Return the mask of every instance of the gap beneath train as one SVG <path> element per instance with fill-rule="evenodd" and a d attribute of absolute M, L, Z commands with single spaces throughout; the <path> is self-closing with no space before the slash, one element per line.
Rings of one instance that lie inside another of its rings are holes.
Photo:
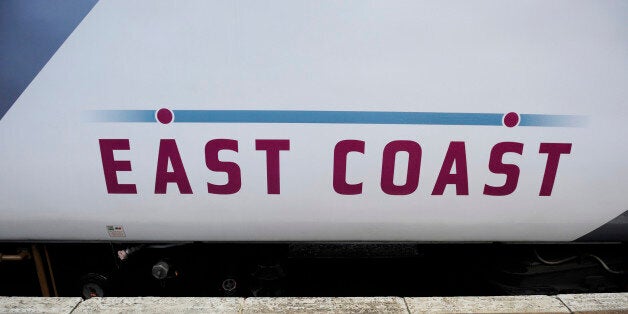
<path fill-rule="evenodd" d="M 99 296 L 320 296 L 470 296 L 616 292 L 628 292 L 628 244 L 443 244 L 381 243 L 303 243 L 279 244 L 161 243 L 59 243 L 31 245 L 18 243 L 0 243 L 0 256 L 25 256 L 22 260 L 0 260 L 0 295 L 21 296 L 35 296 L 44 294 L 44 283 L 49 295 L 90 297 Z M 32 257 L 32 250 L 37 247 L 45 254 L 39 266 Z"/>

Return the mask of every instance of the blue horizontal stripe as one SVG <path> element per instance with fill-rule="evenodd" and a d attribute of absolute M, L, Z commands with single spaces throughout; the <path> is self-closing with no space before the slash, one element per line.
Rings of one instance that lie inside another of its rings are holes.
<path fill-rule="evenodd" d="M 279 123 L 312 124 L 381 124 L 404 125 L 463 125 L 486 126 L 502 126 L 504 113 L 459 113 L 437 112 L 399 112 L 377 111 L 304 111 L 282 110 L 173 110 L 175 123 Z M 156 110 L 97 110 L 88 112 L 88 120 L 92 122 L 157 122 L 155 116 Z M 521 114 L 519 126 L 528 127 L 583 127 L 586 123 L 586 117 L 574 115 Z"/>
<path fill-rule="evenodd" d="M 432 125 L 501 125 L 502 114 L 469 113 L 448 113 L 426 112 L 378 112 L 356 111 L 289 111 L 279 110 L 275 111 L 253 110 L 174 110 L 175 122 L 208 123 L 302 123 L 325 124 L 409 124 Z"/>
<path fill-rule="evenodd" d="M 156 122 L 155 116 L 156 110 L 95 110 L 86 112 L 86 120 L 89 122 Z"/>
<path fill-rule="evenodd" d="M 583 116 L 571 115 L 554 115 L 532 114 L 521 114 L 520 116 L 521 120 L 518 126 L 533 126 L 556 127 L 579 127 L 587 125 L 587 118 Z"/>

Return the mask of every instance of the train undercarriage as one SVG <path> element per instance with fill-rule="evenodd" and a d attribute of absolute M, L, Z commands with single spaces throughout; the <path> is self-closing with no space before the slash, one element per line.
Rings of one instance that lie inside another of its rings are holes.
<path fill-rule="evenodd" d="M 552 244 L 454 243 L 445 244 L 405 243 L 195 243 L 4 243 L 0 245 L 0 278 L 0 295 L 49 296 L 81 296 L 85 298 L 107 296 L 379 296 L 385 295 L 412 296 L 505 295 L 611 292 L 628 292 L 628 244 Z"/>

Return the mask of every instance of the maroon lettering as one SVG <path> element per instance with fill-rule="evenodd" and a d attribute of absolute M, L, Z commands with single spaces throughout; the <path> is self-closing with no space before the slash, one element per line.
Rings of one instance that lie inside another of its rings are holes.
<path fill-rule="evenodd" d="M 489 162 L 489 169 L 492 173 L 499 174 L 505 174 L 506 178 L 505 183 L 501 186 L 497 187 L 488 185 L 484 185 L 484 195 L 501 196 L 508 195 L 514 192 L 517 186 L 520 173 L 520 170 L 518 166 L 513 164 L 504 164 L 502 161 L 503 155 L 507 153 L 515 153 L 521 155 L 523 151 L 523 144 L 516 142 L 502 142 L 495 144 L 491 151 Z"/>
<path fill-rule="evenodd" d="M 550 196 L 552 192 L 556 176 L 560 158 L 561 154 L 570 154 L 572 145 L 571 143 L 541 143 L 539 153 L 544 153 L 548 154 L 547 161 L 539 195 L 542 196 Z"/>
<path fill-rule="evenodd" d="M 131 171 L 131 162 L 126 160 L 114 160 L 114 150 L 130 150 L 130 144 L 128 139 L 99 139 L 99 143 L 106 186 L 109 194 L 137 194 L 137 192 L 135 184 L 122 184 L 118 183 L 117 172 L 120 171 Z"/>
<path fill-rule="evenodd" d="M 266 151 L 267 171 L 267 194 L 280 194 L 280 160 L 279 156 L 281 150 L 290 151 L 290 140 L 256 140 L 256 150 L 262 150 Z"/>
<path fill-rule="evenodd" d="M 183 194 L 192 194 L 192 191 L 175 139 L 161 139 L 159 148 L 156 173 L 155 188 L 155 194 L 166 194 L 168 183 L 176 183 L 180 193 Z M 173 171 L 169 173 L 168 168 L 169 161 Z"/>
<path fill-rule="evenodd" d="M 365 150 L 365 142 L 358 140 L 344 140 L 337 143 L 334 149 L 333 179 L 333 187 L 336 192 L 343 195 L 354 195 L 362 193 L 362 183 L 352 184 L 347 183 L 346 179 L 347 165 L 347 157 L 350 152 L 358 152 L 364 154 Z"/>
<path fill-rule="evenodd" d="M 468 195 L 468 180 L 466 158 L 465 142 L 450 142 L 448 150 L 446 154 L 439 174 L 432 192 L 432 195 L 443 195 L 446 186 L 450 184 L 454 184 L 456 189 L 456 195 Z M 455 163 L 456 174 L 450 173 Z"/>
<path fill-rule="evenodd" d="M 228 179 L 227 183 L 223 185 L 218 185 L 207 182 L 208 193 L 217 194 L 233 194 L 238 192 L 241 187 L 241 171 L 239 166 L 233 162 L 223 162 L 218 159 L 218 153 L 222 150 L 229 150 L 238 152 L 238 143 L 236 140 L 228 139 L 215 139 L 208 142 L 205 147 L 205 158 L 207 169 L 218 172 L 223 172 L 227 173 Z"/>
<path fill-rule="evenodd" d="M 401 140 L 397 141 L 393 141 L 387 144 L 384 149 L 383 155 L 381 181 L 380 183 L 383 192 L 390 195 L 407 195 L 412 193 L 417 189 L 419 181 L 420 168 L 422 151 L 420 145 L 413 141 L 406 141 Z M 396 159 L 396 154 L 402 151 L 409 153 L 408 165 L 405 182 L 403 185 L 395 185 L 393 181 L 394 179 L 394 171 Z"/>

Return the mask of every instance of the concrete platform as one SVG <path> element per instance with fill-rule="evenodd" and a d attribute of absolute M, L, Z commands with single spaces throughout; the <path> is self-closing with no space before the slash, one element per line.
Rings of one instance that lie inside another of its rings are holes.
<path fill-rule="evenodd" d="M 418 298 L 405 298 L 409 312 L 413 314 L 418 313 L 570 313 L 569 309 L 564 306 L 561 301 L 554 297 L 553 296 L 502 296 L 480 297 L 440 297 Z"/>
<path fill-rule="evenodd" d="M 70 298 L 57 298 L 51 297 L 47 298 L 33 297 L 0 297 L 0 313 L 65 313 L 63 314 L 70 313 L 80 304 L 82 300 L 80 297 Z"/>
<path fill-rule="evenodd" d="M 484 297 L 445 297 L 411 298 L 390 297 L 310 298 L 206 298 L 199 297 L 183 298 L 141 297 L 133 298 L 95 298 L 84 301 L 78 298 L 0 297 L 0 313 L 171 313 L 628 313 L 628 293 L 615 293 L 611 294 L 575 294 L 552 296 L 506 296 Z"/>
<path fill-rule="evenodd" d="M 240 313 L 244 300 L 243 298 L 214 298 L 192 297 L 171 298 L 151 297 L 141 297 L 123 298 L 93 298 L 82 302 L 72 313 L 129 313 L 127 312 L 141 313 Z"/>
<path fill-rule="evenodd" d="M 628 293 L 602 293 L 600 294 L 566 294 L 557 296 L 570 310 L 573 313 L 628 313 Z"/>
<path fill-rule="evenodd" d="M 355 297 L 345 298 L 336 298 L 330 297 L 328 298 L 249 298 L 245 300 L 243 313 L 408 313 L 407 308 L 403 299 L 398 297 L 373 297 L 359 298 Z"/>

